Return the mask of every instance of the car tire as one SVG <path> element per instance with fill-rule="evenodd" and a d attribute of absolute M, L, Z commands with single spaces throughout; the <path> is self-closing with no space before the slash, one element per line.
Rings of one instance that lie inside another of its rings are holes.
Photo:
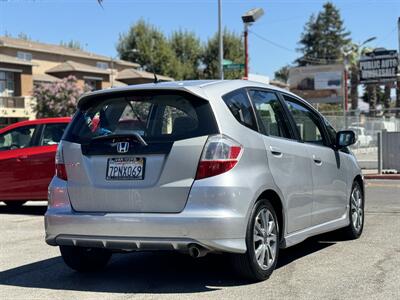
<path fill-rule="evenodd" d="M 274 207 L 266 199 L 261 199 L 256 204 L 252 210 L 246 232 L 246 243 L 247 251 L 243 254 L 232 254 L 233 266 L 238 275 L 252 281 L 262 281 L 268 279 L 276 267 L 279 252 L 280 230 L 277 216 Z M 267 219 L 267 231 L 264 224 Z M 263 213 L 265 218 L 262 217 Z"/>
<path fill-rule="evenodd" d="M 350 197 L 349 220 L 349 225 L 343 229 L 344 236 L 348 239 L 353 240 L 351 239 L 356 239 L 360 237 L 362 233 L 364 225 L 364 215 L 365 217 L 364 208 L 364 195 L 361 186 L 356 180 L 353 184 L 351 193 Z"/>
<path fill-rule="evenodd" d="M 4 203 L 8 206 L 6 207 L 15 208 L 19 208 L 23 206 L 27 201 L 4 201 Z"/>
<path fill-rule="evenodd" d="M 86 272 L 97 271 L 102 269 L 106 266 L 112 255 L 111 251 L 106 249 L 98 248 L 92 248 L 69 246 L 60 246 L 60 251 L 63 259 L 66 264 L 71 268 L 79 272 Z"/>

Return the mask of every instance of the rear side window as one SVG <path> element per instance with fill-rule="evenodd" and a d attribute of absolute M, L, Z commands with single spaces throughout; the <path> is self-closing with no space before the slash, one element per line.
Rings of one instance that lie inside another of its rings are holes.
<path fill-rule="evenodd" d="M 44 129 L 40 143 L 40 145 L 44 146 L 47 145 L 55 145 L 59 143 L 63 135 L 65 129 L 68 124 L 66 123 L 55 123 L 53 124 L 46 124 Z"/>
<path fill-rule="evenodd" d="M 242 89 L 240 89 L 227 94 L 222 97 L 224 101 L 233 115 L 241 124 L 254 130 L 257 130 L 256 122 L 252 107 L 248 97 L 246 91 Z"/>
<path fill-rule="evenodd" d="M 260 131 L 266 135 L 280 137 L 289 138 L 291 137 L 288 128 L 285 117 L 284 110 L 276 94 L 272 92 L 259 90 L 249 90 L 249 95 L 253 103 L 256 114 L 258 118 L 260 127 Z"/>
<path fill-rule="evenodd" d="M 90 100 L 85 106 L 80 108 L 73 120 L 64 139 L 73 142 L 82 144 L 89 143 L 93 139 L 99 137 L 135 134 L 140 135 L 146 142 L 159 141 L 172 141 L 206 135 L 218 133 L 218 129 L 209 103 L 205 100 L 186 93 L 169 91 L 164 92 L 160 91 L 135 91 L 114 97 L 101 95 Z"/>

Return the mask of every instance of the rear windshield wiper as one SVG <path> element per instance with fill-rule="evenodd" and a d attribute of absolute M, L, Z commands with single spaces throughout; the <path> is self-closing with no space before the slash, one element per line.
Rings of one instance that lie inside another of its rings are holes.
<path fill-rule="evenodd" d="M 134 137 L 144 146 L 148 146 L 148 145 L 141 135 L 135 132 L 128 132 L 130 133 L 111 134 L 94 137 L 91 139 L 96 140 L 110 139 L 117 138 L 130 137 Z"/>

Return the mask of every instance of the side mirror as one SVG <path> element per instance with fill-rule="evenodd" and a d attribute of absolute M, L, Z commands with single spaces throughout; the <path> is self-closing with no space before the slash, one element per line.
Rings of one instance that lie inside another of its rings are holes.
<path fill-rule="evenodd" d="M 345 130 L 337 132 L 336 137 L 336 141 L 335 145 L 337 149 L 341 149 L 345 147 L 349 146 L 355 143 L 356 141 L 355 133 L 351 130 Z"/>

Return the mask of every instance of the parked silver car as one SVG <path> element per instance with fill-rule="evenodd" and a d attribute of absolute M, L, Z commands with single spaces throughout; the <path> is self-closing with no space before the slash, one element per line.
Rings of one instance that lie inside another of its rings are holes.
<path fill-rule="evenodd" d="M 84 96 L 79 101 L 78 110 L 63 137 L 56 156 L 56 174 L 49 187 L 49 205 L 45 216 L 46 242 L 50 245 L 59 246 L 65 263 L 76 271 L 88 271 L 106 266 L 113 251 L 174 250 L 185 252 L 197 258 L 210 252 L 230 254 L 234 267 L 243 275 L 254 280 L 263 280 L 269 277 L 276 265 L 280 248 L 289 247 L 315 235 L 341 228 L 344 235 L 355 240 L 362 234 L 364 219 L 364 186 L 360 168 L 354 156 L 347 147 L 355 142 L 354 131 L 336 132 L 323 116 L 307 103 L 293 94 L 275 87 L 249 81 L 193 81 L 139 85 L 94 92 Z"/>

